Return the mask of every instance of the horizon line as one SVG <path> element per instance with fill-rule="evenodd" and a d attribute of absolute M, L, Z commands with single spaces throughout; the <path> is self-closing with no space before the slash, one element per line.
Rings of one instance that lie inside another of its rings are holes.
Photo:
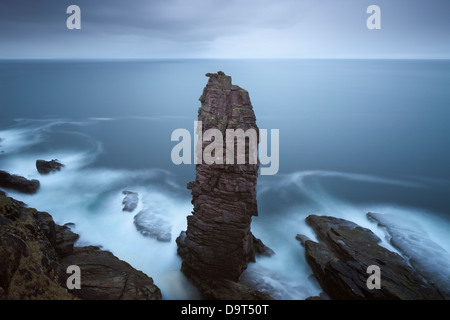
<path fill-rule="evenodd" d="M 330 57 L 328 58 L 320 57 L 314 58 L 312 57 L 306 58 L 239 58 L 171 58 L 153 57 L 155 58 L 78 58 L 60 57 L 56 58 L 44 57 L 23 57 L 19 58 L 5 57 L 0 57 L 0 61 L 94 61 L 98 62 L 103 61 L 162 61 L 160 60 L 168 61 L 197 60 L 197 61 L 204 60 L 252 60 L 450 60 L 450 57 L 446 58 L 426 57 L 417 58 L 409 57 L 387 57 L 383 58 L 377 57 L 361 57 L 335 58 Z"/>

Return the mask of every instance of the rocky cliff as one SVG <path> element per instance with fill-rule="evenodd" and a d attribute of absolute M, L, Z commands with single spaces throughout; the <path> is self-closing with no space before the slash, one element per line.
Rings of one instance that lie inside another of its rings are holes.
<path fill-rule="evenodd" d="M 68 226 L 60 226 L 55 224 L 50 214 L 28 207 L 23 203 L 8 197 L 0 190 L 0 299 L 53 299 L 97 299 L 101 300 L 114 299 L 161 299 L 161 294 L 159 288 L 155 286 L 152 279 L 143 273 L 133 268 L 125 262 L 120 260 L 109 252 L 103 251 L 96 247 L 74 247 L 74 243 L 78 239 L 78 235 L 72 232 Z M 80 267 L 81 273 L 81 289 L 67 290 L 66 281 L 69 276 L 66 272 L 68 265 L 76 265 Z"/>
<path fill-rule="evenodd" d="M 196 180 L 187 184 L 192 193 L 193 212 L 187 219 L 187 230 L 177 238 L 178 252 L 183 259 L 181 270 L 197 285 L 207 298 L 233 299 L 248 298 L 268 298 L 264 294 L 245 289 L 237 282 L 250 261 L 254 261 L 255 253 L 255 240 L 250 229 L 252 217 L 257 215 L 256 189 L 258 162 L 252 164 L 249 157 L 249 140 L 246 144 L 244 164 L 238 164 L 236 151 L 233 164 L 225 161 L 226 148 L 237 147 L 237 139 L 227 146 L 226 129 L 253 129 L 259 137 L 255 116 L 248 92 L 238 86 L 232 84 L 231 77 L 221 72 L 206 75 L 209 79 L 200 99 L 201 107 L 198 112 L 199 125 L 196 132 L 201 137 L 208 129 L 217 129 L 222 133 L 222 137 L 214 137 L 222 140 L 223 149 L 214 151 L 214 159 L 222 159 L 224 163 L 209 164 L 202 162 L 196 165 Z M 197 147 L 197 161 L 209 145 L 211 141 L 204 139 Z M 258 242 L 259 249 L 263 245 Z"/>

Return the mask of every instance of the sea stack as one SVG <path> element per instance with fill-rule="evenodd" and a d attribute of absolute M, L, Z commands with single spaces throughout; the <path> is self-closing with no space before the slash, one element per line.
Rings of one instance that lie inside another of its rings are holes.
<path fill-rule="evenodd" d="M 181 233 L 177 239 L 178 253 L 183 259 L 181 270 L 195 283 L 204 294 L 213 283 L 222 282 L 237 282 L 250 261 L 254 261 L 255 251 L 259 251 L 254 245 L 255 239 L 251 232 L 251 226 L 252 216 L 257 216 L 256 186 L 259 160 L 252 164 L 249 160 L 249 140 L 246 138 L 245 159 L 245 164 L 237 164 L 237 152 L 235 152 L 233 165 L 225 160 L 226 148 L 232 148 L 230 144 L 226 145 L 226 129 L 255 130 L 257 137 L 256 143 L 259 143 L 259 133 L 253 108 L 247 91 L 237 86 L 232 84 L 231 77 L 220 72 L 206 75 L 209 79 L 200 99 L 201 107 L 198 111 L 199 124 L 197 128 L 197 135 L 202 136 L 208 129 L 217 129 L 222 133 L 223 141 L 223 164 L 199 162 L 199 156 L 211 142 L 204 139 L 197 145 L 197 156 L 196 179 L 187 186 L 192 192 L 192 203 L 194 207 L 191 215 L 187 217 L 187 231 Z M 209 298 L 218 298 L 209 289 Z M 237 138 L 234 143 L 235 148 L 237 144 Z"/>

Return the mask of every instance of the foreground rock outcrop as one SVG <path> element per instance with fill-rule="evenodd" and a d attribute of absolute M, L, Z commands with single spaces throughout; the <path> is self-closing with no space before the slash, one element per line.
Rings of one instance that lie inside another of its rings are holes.
<path fill-rule="evenodd" d="M 73 247 L 78 236 L 70 230 L 70 225 L 60 226 L 56 224 L 48 213 L 40 212 L 35 209 L 29 208 L 23 203 L 13 199 L 0 192 L 0 299 L 87 299 L 161 299 L 160 290 L 153 284 L 153 280 L 141 272 L 136 270 L 110 253 L 94 247 Z M 67 290 L 66 281 L 69 276 L 66 272 L 68 265 L 78 265 L 81 270 L 81 289 Z"/>
<path fill-rule="evenodd" d="M 28 194 L 33 194 L 37 192 L 40 187 L 40 181 L 33 179 L 34 180 L 29 180 L 21 176 L 11 174 L 5 171 L 0 170 L 0 187 L 7 189 L 9 189 Z"/>
<path fill-rule="evenodd" d="M 332 299 L 400 299 L 404 300 L 443 299 L 442 295 L 409 265 L 405 259 L 396 253 L 394 253 L 379 245 L 381 241 L 371 230 L 359 226 L 349 221 L 332 217 L 311 215 L 305 219 L 315 232 L 320 242 L 315 242 L 298 234 L 297 239 L 301 241 L 305 248 L 305 256 L 323 290 Z M 381 272 L 381 289 L 368 289 L 366 284 L 369 276 L 366 269 L 372 265 L 380 266 Z"/>
<path fill-rule="evenodd" d="M 127 263 L 117 258 L 110 252 L 100 250 L 98 247 L 92 246 L 86 247 L 77 247 L 69 254 L 62 258 L 61 262 L 64 268 L 73 265 L 79 266 L 82 271 L 82 283 L 81 290 L 70 290 L 74 295 L 81 299 L 90 300 L 95 300 L 99 299 L 106 300 L 157 300 L 161 299 L 161 294 L 159 288 L 154 285 L 153 280 L 142 272 L 134 269 Z"/>
<path fill-rule="evenodd" d="M 423 276 L 430 284 L 434 286 L 443 297 L 448 300 L 450 299 L 450 255 L 446 250 L 430 239 L 429 235 L 416 223 L 406 218 L 399 219 L 393 215 L 376 213 L 368 213 L 367 216 L 370 220 L 376 221 L 380 227 L 384 228 L 388 234 L 390 243 L 404 255 L 417 272 Z"/>
<path fill-rule="evenodd" d="M 248 143 L 246 143 L 246 159 L 244 164 L 237 164 L 237 154 L 234 154 L 234 164 L 207 164 L 202 162 L 196 166 L 196 179 L 187 185 L 192 192 L 193 214 L 187 217 L 188 226 L 186 232 L 182 232 L 177 239 L 178 253 L 183 259 L 181 270 L 187 275 L 208 299 L 256 299 L 270 298 L 268 295 L 254 291 L 237 282 L 250 261 L 254 261 L 255 253 L 254 238 L 250 229 L 252 217 L 257 215 L 256 190 L 257 174 L 259 163 L 250 164 Z M 201 137 L 208 129 L 218 129 L 222 134 L 222 140 L 223 154 L 213 154 L 216 159 L 225 157 L 226 149 L 237 146 L 235 141 L 231 147 L 226 145 L 226 129 L 253 129 L 259 139 L 259 132 L 248 92 L 232 83 L 231 78 L 222 72 L 215 74 L 205 74 L 209 79 L 200 99 L 202 104 L 198 114 L 199 125 L 196 132 Z M 197 150 L 203 153 L 211 142 L 204 140 Z M 197 154 L 198 160 L 202 154 Z M 259 242 L 258 248 L 263 248 Z"/>

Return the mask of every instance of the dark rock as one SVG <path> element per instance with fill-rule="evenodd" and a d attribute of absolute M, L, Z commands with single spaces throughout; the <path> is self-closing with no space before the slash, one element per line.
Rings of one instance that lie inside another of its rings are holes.
<path fill-rule="evenodd" d="M 264 244 L 261 240 L 256 238 L 252 235 L 252 236 L 254 255 L 258 255 L 267 256 L 269 257 L 275 254 L 275 252 L 270 248 L 265 245 Z"/>
<path fill-rule="evenodd" d="M 255 290 L 244 284 L 230 280 L 220 279 L 217 280 L 209 278 L 193 276 L 191 279 L 197 286 L 202 293 L 204 299 L 211 300 L 274 300 L 269 294 L 259 291 Z"/>
<path fill-rule="evenodd" d="M 158 287 L 154 285 L 153 280 L 142 272 L 134 269 L 127 263 L 119 259 L 109 252 L 105 251 L 101 251 L 98 247 L 90 246 L 86 247 L 76 247 L 70 255 L 65 256 L 62 260 L 62 264 L 66 268 L 70 265 L 76 265 L 80 267 L 81 273 L 81 289 L 68 290 L 80 299 L 91 300 L 161 300 L 161 293 Z"/>
<path fill-rule="evenodd" d="M 15 300 L 32 299 L 49 299 L 53 300 L 85 298 L 90 299 L 162 299 L 159 289 L 153 284 L 153 280 L 141 272 L 134 269 L 128 264 L 120 260 L 109 252 L 105 252 L 92 247 L 73 248 L 73 244 L 79 236 L 71 232 L 68 225 L 62 226 L 55 224 L 51 216 L 47 213 L 26 207 L 24 203 L 0 194 L 0 299 L 11 299 Z M 81 290 L 67 290 L 66 281 L 69 275 L 66 273 L 67 265 L 76 264 L 81 268 Z"/>
<path fill-rule="evenodd" d="M 36 163 L 36 167 L 39 173 L 42 174 L 47 174 L 51 172 L 60 171 L 63 166 L 64 168 L 64 165 L 57 160 L 46 161 L 44 160 L 37 160 Z"/>
<path fill-rule="evenodd" d="M 332 217 L 311 215 L 305 220 L 312 227 L 321 243 L 308 240 L 304 242 L 306 259 L 324 291 L 333 299 L 400 299 L 404 300 L 437 299 L 442 299 L 442 296 L 413 269 L 407 263 L 402 257 L 379 245 L 380 239 L 371 231 L 361 227 L 349 221 Z M 381 270 L 381 289 L 368 289 L 366 283 L 369 276 L 366 272 L 369 265 L 378 265 Z"/>
<path fill-rule="evenodd" d="M 438 290 L 445 299 L 450 299 L 450 255 L 447 251 L 430 239 L 429 235 L 417 224 L 412 221 L 405 218 L 400 219 L 394 215 L 374 213 L 367 213 L 368 218 L 377 222 L 379 226 L 383 227 L 390 236 L 390 243 L 408 258 L 409 263 L 431 284 Z"/>
<path fill-rule="evenodd" d="M 124 204 L 123 211 L 132 212 L 135 210 L 138 205 L 139 201 L 139 197 L 138 193 L 130 191 L 123 191 L 122 194 L 126 195 L 122 202 L 123 206 Z"/>
<path fill-rule="evenodd" d="M 298 234 L 296 237 L 297 240 L 300 241 L 301 245 L 304 246 L 306 242 L 306 241 L 310 241 L 312 240 L 308 237 L 304 235 Z"/>
<path fill-rule="evenodd" d="M 74 249 L 74 244 L 79 239 L 79 235 L 71 231 L 71 230 L 67 223 L 65 226 L 56 225 L 56 240 L 55 249 L 60 257 L 64 257 L 72 253 Z"/>
<path fill-rule="evenodd" d="M 214 298 L 235 297 L 234 289 L 239 292 L 238 297 L 243 298 L 248 294 L 249 299 L 260 294 L 240 284 L 236 284 L 249 263 L 255 259 L 254 242 L 258 247 L 255 251 L 270 252 L 255 241 L 250 229 L 252 216 L 257 216 L 256 186 L 259 163 L 249 164 L 249 149 L 246 145 L 246 159 L 244 164 L 237 164 L 237 154 L 234 155 L 234 164 L 203 163 L 196 165 L 196 180 L 187 184 L 192 194 L 193 214 L 187 217 L 187 230 L 177 238 L 178 253 L 183 259 L 181 270 L 188 276 L 206 297 Z M 226 129 L 254 129 L 259 140 L 259 132 L 248 92 L 240 87 L 232 85 L 230 76 L 226 76 L 222 71 L 216 74 L 210 73 L 206 74 L 209 79 L 200 99 L 202 105 L 198 113 L 198 119 L 203 124 L 196 129 L 199 136 L 209 129 L 219 129 L 223 136 L 223 154 L 226 155 Z M 203 144 L 197 150 L 202 153 L 211 142 L 203 140 Z M 225 158 L 218 154 L 215 159 Z"/>
<path fill-rule="evenodd" d="M 171 239 L 171 227 L 170 223 L 157 216 L 151 209 L 147 208 L 139 212 L 134 218 L 134 223 L 138 231 L 145 236 L 147 236 L 163 242 L 169 242 Z"/>
<path fill-rule="evenodd" d="M 52 231 L 54 227 L 53 220 L 49 219 L 49 215 L 27 207 L 21 202 L 5 196 L 0 196 L 0 216 L 3 222 L 9 222 L 0 224 L 0 285 L 3 291 L 2 299 L 73 299 L 74 297 L 67 292 L 63 285 L 67 276 L 61 266 L 58 256 L 51 243 L 53 236 Z"/>
<path fill-rule="evenodd" d="M 40 186 L 39 180 L 29 180 L 23 177 L 16 175 L 12 175 L 7 172 L 0 170 L 0 187 L 14 190 L 20 192 L 25 193 L 32 194 L 37 192 Z"/>

